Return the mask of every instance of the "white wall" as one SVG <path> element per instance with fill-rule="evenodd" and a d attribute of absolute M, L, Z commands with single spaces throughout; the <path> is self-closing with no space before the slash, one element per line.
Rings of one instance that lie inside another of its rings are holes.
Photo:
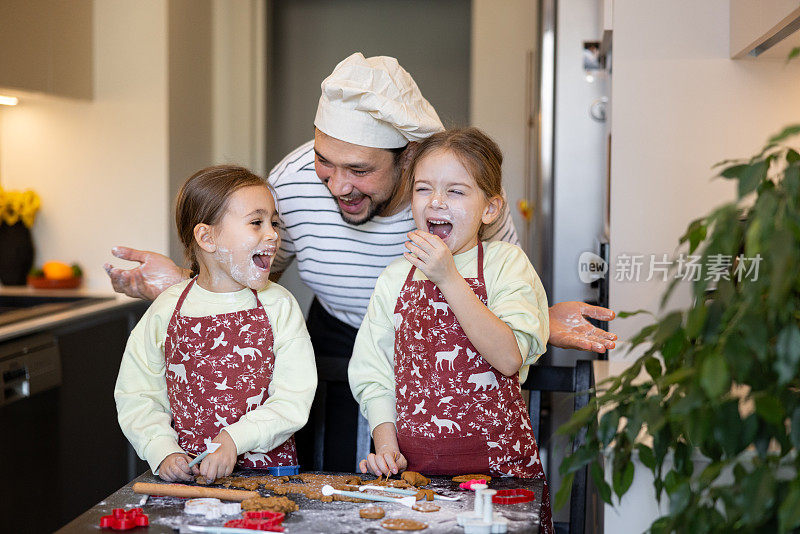
<path fill-rule="evenodd" d="M 35 189 L 42 198 L 42 208 L 33 230 L 38 264 L 51 259 L 80 263 L 84 268 L 88 288 L 111 289 L 101 264 L 112 259 L 109 251 L 112 246 L 125 243 L 157 251 L 166 252 L 168 231 L 167 196 L 167 9 L 164 0 L 103 0 L 94 6 L 95 99 L 89 102 L 42 96 L 23 98 L 17 107 L 0 109 L 0 180 L 5 189 Z"/>
<path fill-rule="evenodd" d="M 783 60 L 729 60 L 729 0 L 675 0 L 668 2 L 653 0 L 616 0 L 614 5 L 612 122 L 613 128 L 611 203 L 611 265 L 618 254 L 672 254 L 687 224 L 719 204 L 734 199 L 733 185 L 720 180 L 711 181 L 713 164 L 727 158 L 748 157 L 762 147 L 767 138 L 787 124 L 800 122 L 800 60 L 786 65 Z M 615 281 L 612 273 L 610 297 L 613 310 L 655 309 L 667 283 L 659 281 L 633 283 Z M 643 322 L 634 318 L 611 322 L 611 329 L 624 339 L 636 332 Z M 674 300 L 682 307 L 688 306 L 688 287 Z M 620 349 L 612 353 L 612 359 L 621 357 Z"/>

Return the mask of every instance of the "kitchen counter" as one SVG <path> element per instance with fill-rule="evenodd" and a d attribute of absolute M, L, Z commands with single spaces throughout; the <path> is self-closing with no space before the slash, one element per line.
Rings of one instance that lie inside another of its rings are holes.
<path fill-rule="evenodd" d="M 289 498 L 298 504 L 299 510 L 290 514 L 282 523 L 287 533 L 333 533 L 390 532 L 380 527 L 380 520 L 365 520 L 358 517 L 358 510 L 367 505 L 362 503 L 338 502 L 325 503 L 290 493 Z M 386 509 L 386 518 L 407 518 L 426 522 L 429 526 L 424 533 L 458 533 L 463 531 L 456 523 L 456 514 L 474 509 L 473 493 L 458 489 L 458 485 L 446 477 L 431 477 L 431 482 L 426 488 L 448 496 L 464 496 L 458 501 L 433 501 L 442 507 L 439 512 L 427 513 L 413 511 L 403 506 L 389 503 L 376 503 Z M 526 488 L 535 491 L 536 498 L 533 502 L 510 505 L 494 505 L 494 510 L 509 520 L 508 533 L 538 533 L 540 516 L 542 481 L 511 478 L 495 478 L 489 483 L 492 489 Z M 214 520 L 203 519 L 183 513 L 185 499 L 173 497 L 150 497 L 142 508 L 149 517 L 149 533 L 173 533 L 183 525 L 223 525 L 227 521 L 241 516 L 230 516 Z M 134 493 L 131 486 L 136 482 L 164 483 L 147 471 L 59 530 L 58 534 L 67 534 L 97 530 L 101 516 L 111 514 L 114 508 L 132 508 L 138 506 L 142 496 Z M 262 476 L 262 471 L 250 471 L 233 473 L 240 476 Z M 272 494 L 260 488 L 263 497 Z M 370 475 L 360 475 L 366 480 Z"/>
<path fill-rule="evenodd" d="M 49 290 L 35 289 L 25 286 L 0 286 L 0 296 L 72 297 L 87 298 L 109 298 L 106 301 L 88 304 L 74 309 L 60 311 L 41 317 L 37 317 L 7 325 L 0 326 L 0 342 L 10 339 L 65 325 L 69 323 L 85 319 L 98 314 L 146 307 L 148 305 L 144 301 L 107 291 L 101 291 L 78 288 L 69 290 Z"/>
<path fill-rule="evenodd" d="M 11 310 L 5 316 L 38 308 L 42 314 L 0 325 L 0 457 L 7 459 L 0 474 L 0 486 L 16 488 L 0 497 L 0 532 L 52 532 L 74 518 L 100 499 L 146 468 L 138 463 L 118 425 L 113 390 L 129 332 L 147 308 L 148 302 L 103 292 L 83 290 L 36 290 L 24 287 L 1 287 L 0 295 Z M 64 307 L 57 304 L 15 308 L 27 298 L 47 296 L 70 298 L 105 297 L 109 300 L 83 302 L 77 307 Z M 47 514 L 41 515 L 41 498 L 48 501 Z M 37 518 L 36 525 L 30 524 L 32 516 Z"/>

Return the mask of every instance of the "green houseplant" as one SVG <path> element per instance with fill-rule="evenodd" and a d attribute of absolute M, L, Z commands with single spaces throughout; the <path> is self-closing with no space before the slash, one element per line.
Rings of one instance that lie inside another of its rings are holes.
<path fill-rule="evenodd" d="M 565 478 L 556 498 L 556 507 L 566 502 L 575 472 L 587 465 L 601 498 L 608 503 L 626 493 L 634 477 L 632 453 L 653 472 L 656 497 L 668 500 L 669 512 L 651 524 L 652 532 L 730 533 L 737 532 L 787 532 L 800 528 L 800 456 L 796 453 L 800 445 L 800 154 L 783 144 L 800 135 L 800 125 L 791 126 L 772 138 L 760 153 L 747 160 L 722 162 L 720 176 L 738 183 L 737 199 L 692 222 L 680 242 L 701 256 L 702 276 L 692 285 L 693 301 L 688 309 L 670 312 L 642 330 L 629 341 L 645 352 L 624 373 L 596 386 L 596 399 L 574 415 L 558 432 L 570 436 L 586 435 L 584 444 L 562 462 L 560 469 Z M 744 262 L 733 262 L 717 282 L 707 275 L 712 259 L 719 257 L 761 258 L 757 276 L 742 276 Z M 706 467 L 696 470 L 692 460 L 696 450 L 708 460 Z M 603 477 L 602 461 L 611 462 L 611 485 Z M 661 300 L 664 305 L 679 279 L 675 279 Z M 644 428 L 652 440 L 636 439 Z"/>

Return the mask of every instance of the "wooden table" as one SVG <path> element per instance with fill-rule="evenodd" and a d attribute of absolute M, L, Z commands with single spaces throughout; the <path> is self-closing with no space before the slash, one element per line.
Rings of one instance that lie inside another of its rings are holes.
<path fill-rule="evenodd" d="M 359 517 L 358 510 L 366 504 L 343 502 L 325 503 L 309 499 L 301 495 L 291 494 L 286 496 L 299 504 L 300 509 L 287 517 L 283 524 L 287 533 L 385 533 L 392 532 L 381 528 L 379 520 L 364 520 Z M 422 532 L 429 533 L 464 532 L 456 523 L 456 514 L 474 510 L 473 493 L 458 489 L 458 485 L 445 477 L 432 477 L 431 484 L 425 487 L 447 496 L 463 496 L 459 501 L 434 501 L 442 510 L 432 513 L 422 513 L 398 504 L 376 503 L 386 509 L 386 517 L 408 518 L 423 521 L 430 526 Z M 493 489 L 527 488 L 534 491 L 537 497 L 533 502 L 511 505 L 495 505 L 495 510 L 509 521 L 509 533 L 539 533 L 542 481 L 511 478 L 494 478 L 489 485 Z M 183 513 L 185 499 L 170 497 L 150 497 L 143 508 L 150 521 L 149 533 L 166 533 L 178 531 L 182 525 L 223 525 L 227 520 L 241 517 L 235 516 L 213 520 L 200 519 Z M 64 534 L 97 530 L 101 516 L 110 514 L 114 508 L 134 508 L 143 496 L 133 493 L 132 486 L 135 482 L 164 482 L 147 471 L 60 529 L 58 533 Z M 245 471 L 233 475 L 244 476 L 251 475 L 262 476 L 263 472 Z M 261 488 L 260 493 L 266 497 L 271 494 Z M 130 532 L 146 532 L 141 528 Z"/>

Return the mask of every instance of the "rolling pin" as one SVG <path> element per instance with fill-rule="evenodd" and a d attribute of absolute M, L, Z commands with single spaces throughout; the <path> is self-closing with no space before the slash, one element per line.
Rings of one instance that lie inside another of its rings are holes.
<path fill-rule="evenodd" d="M 241 501 L 253 497 L 260 497 L 259 493 L 255 491 L 235 490 L 230 489 L 212 488 L 197 486 L 191 486 L 180 484 L 162 484 L 137 482 L 133 486 L 133 491 L 138 494 L 157 495 L 192 498 L 215 498 L 223 500 L 236 501 Z"/>

